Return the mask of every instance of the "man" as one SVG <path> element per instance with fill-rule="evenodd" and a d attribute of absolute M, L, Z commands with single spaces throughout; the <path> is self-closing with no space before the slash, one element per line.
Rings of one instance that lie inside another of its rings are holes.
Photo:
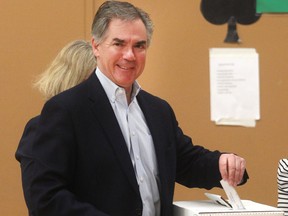
<path fill-rule="evenodd" d="M 242 178 L 245 171 L 245 160 L 233 154 L 222 154 L 217 151 L 212 152 L 200 146 L 193 145 L 191 139 L 183 133 L 179 127 L 172 109 L 167 102 L 142 90 L 136 80 L 142 73 L 144 69 L 147 50 L 150 44 L 153 30 L 153 25 L 147 13 L 127 2 L 109 1 L 102 4 L 95 16 L 92 28 L 92 41 L 93 51 L 97 61 L 97 69 L 85 82 L 53 98 L 46 103 L 42 112 L 33 150 L 35 157 L 35 169 L 31 191 L 33 204 L 36 209 L 36 215 L 66 215 L 72 216 L 77 215 L 102 216 L 106 215 L 129 216 L 141 215 L 146 216 L 167 216 L 172 215 L 172 206 L 175 181 L 188 187 L 197 187 L 209 189 L 220 186 L 219 182 L 222 178 L 234 186 L 247 180 L 247 174 Z"/>

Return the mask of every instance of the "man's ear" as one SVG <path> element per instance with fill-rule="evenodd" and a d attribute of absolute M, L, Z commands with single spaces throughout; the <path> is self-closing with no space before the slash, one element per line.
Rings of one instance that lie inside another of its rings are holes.
<path fill-rule="evenodd" d="M 91 42 L 94 56 L 97 58 L 99 56 L 99 52 L 98 48 L 99 44 L 95 41 L 94 37 L 92 37 Z"/>

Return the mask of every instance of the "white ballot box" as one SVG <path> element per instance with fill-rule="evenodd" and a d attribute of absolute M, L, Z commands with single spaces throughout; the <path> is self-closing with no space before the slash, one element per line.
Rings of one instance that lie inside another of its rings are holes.
<path fill-rule="evenodd" d="M 270 206 L 258 203 L 248 200 L 241 200 L 244 207 L 243 209 L 237 209 L 230 207 L 225 206 L 217 203 L 212 200 L 201 200 L 197 201 L 175 201 L 173 204 L 173 216 L 284 216 L 284 212 L 280 209 Z"/>

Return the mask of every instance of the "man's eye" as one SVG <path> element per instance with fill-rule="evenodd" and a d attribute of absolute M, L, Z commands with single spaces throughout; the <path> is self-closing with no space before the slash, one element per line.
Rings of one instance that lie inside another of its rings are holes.
<path fill-rule="evenodd" d="M 123 44 L 121 43 L 114 43 L 114 46 L 123 46 Z"/>
<path fill-rule="evenodd" d="M 145 49 L 147 47 L 143 44 L 138 44 L 134 47 L 141 49 Z"/>

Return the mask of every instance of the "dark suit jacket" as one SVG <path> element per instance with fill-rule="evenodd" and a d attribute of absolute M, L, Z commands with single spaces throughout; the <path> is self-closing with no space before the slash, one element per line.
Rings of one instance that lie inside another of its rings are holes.
<path fill-rule="evenodd" d="M 28 121 L 25 127 L 21 138 L 17 149 L 15 155 L 15 157 L 20 164 L 22 181 L 22 186 L 24 194 L 25 201 L 29 212 L 29 215 L 34 215 L 31 203 L 31 199 L 30 190 L 31 180 L 33 173 L 33 166 L 34 162 L 32 154 L 32 143 L 35 133 L 39 119 L 39 116 L 36 116 Z"/>
<path fill-rule="evenodd" d="M 35 159 L 34 173 L 31 187 L 32 203 L 36 210 L 36 215 L 45 216 L 102 216 L 106 215 L 121 216 L 131 216 L 142 215 L 142 204 L 138 186 L 128 150 L 120 128 L 109 101 L 95 73 L 93 73 L 89 79 L 75 87 L 54 97 L 45 104 L 41 114 L 38 130 L 35 136 L 35 142 L 33 148 L 33 152 Z M 220 151 L 211 152 L 199 146 L 193 146 L 191 139 L 183 134 L 179 127 L 173 112 L 167 102 L 141 90 L 137 98 L 145 117 L 153 138 L 159 171 L 160 179 L 161 215 L 168 216 L 172 215 L 172 206 L 175 181 L 188 187 L 197 187 L 210 189 L 215 186 L 219 186 L 220 175 L 218 165 Z"/>

